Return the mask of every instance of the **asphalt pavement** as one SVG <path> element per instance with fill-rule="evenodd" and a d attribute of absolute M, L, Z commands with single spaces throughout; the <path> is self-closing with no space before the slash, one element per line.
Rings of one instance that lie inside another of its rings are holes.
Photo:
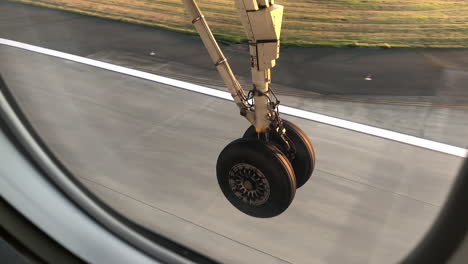
<path fill-rule="evenodd" d="M 312 140 L 317 154 L 317 167 L 309 182 L 298 191 L 292 205 L 283 215 L 270 219 L 257 219 L 241 214 L 227 202 L 217 185 L 215 171 L 216 157 L 225 145 L 242 135 L 249 124 L 238 115 L 235 105 L 231 102 L 81 64 L 0 45 L 0 72 L 38 133 L 61 161 L 95 194 L 123 214 L 139 223 L 225 263 L 395 263 L 405 255 L 419 240 L 437 215 L 463 159 L 449 155 L 371 136 L 291 117 L 285 117 L 300 126 Z"/>
<path fill-rule="evenodd" d="M 281 56 L 272 72 L 273 82 L 279 91 L 287 87 L 305 95 L 310 92 L 328 95 L 355 96 L 410 101 L 421 101 L 448 104 L 468 104 L 468 90 L 465 85 L 468 81 L 468 50 L 393 49 L 281 48 Z M 220 80 L 198 36 L 191 36 L 153 28 L 33 6 L 4 1 L 0 1 L 0 37 L 19 41 L 83 56 L 90 56 L 114 60 L 119 64 L 127 64 L 134 67 L 150 65 L 149 70 L 165 73 L 212 83 Z M 235 73 L 247 83 L 250 79 L 249 58 L 247 46 L 243 45 L 222 45 Z M 368 75 L 372 75 L 372 81 L 364 80 Z"/>
<path fill-rule="evenodd" d="M 282 48 L 278 66 L 273 69 L 273 87 L 283 104 L 327 115 L 461 147 L 468 148 L 468 142 L 465 135 L 468 131 L 468 88 L 468 50 L 409 50 L 306 48 Z M 198 37 L 147 27 L 39 7 L 9 2 L 0 0 L 0 37 L 23 42 L 157 74 L 225 90 L 219 77 Z M 244 88 L 250 90 L 249 59 L 246 45 L 227 45 L 221 44 Z M 370 73 L 372 77 L 371 81 L 364 80 Z"/>

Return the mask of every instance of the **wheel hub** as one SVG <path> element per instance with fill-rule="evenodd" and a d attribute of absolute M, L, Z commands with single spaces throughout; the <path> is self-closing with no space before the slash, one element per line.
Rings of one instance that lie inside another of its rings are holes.
<path fill-rule="evenodd" d="M 261 205 L 267 201 L 269 197 L 270 193 L 270 187 L 268 182 L 266 178 L 260 170 L 253 166 L 249 164 L 243 163 L 239 163 L 232 167 L 229 173 L 229 184 L 231 189 L 238 199 L 250 205 L 257 206 Z"/>

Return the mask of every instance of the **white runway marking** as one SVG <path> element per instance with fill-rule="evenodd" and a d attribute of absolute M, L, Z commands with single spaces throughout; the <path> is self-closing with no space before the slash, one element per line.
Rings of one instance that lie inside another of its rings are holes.
<path fill-rule="evenodd" d="M 280 106 L 280 112 L 289 115 L 301 118 L 363 133 L 411 145 L 444 153 L 460 157 L 468 157 L 468 150 L 463 148 L 458 147 L 425 139 L 396 132 L 332 117 L 325 115 L 286 106 Z M 6 39 L 0 38 L 0 44 L 5 45 L 56 57 L 92 66 L 136 77 L 203 94 L 231 101 L 233 100 L 230 93 L 165 77 L 103 62 L 62 52 L 31 45 Z"/>

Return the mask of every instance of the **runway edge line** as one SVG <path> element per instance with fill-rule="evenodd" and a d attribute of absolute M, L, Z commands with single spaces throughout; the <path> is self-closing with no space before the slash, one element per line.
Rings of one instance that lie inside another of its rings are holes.
<path fill-rule="evenodd" d="M 293 116 L 329 125 L 354 131 L 395 141 L 460 157 L 464 158 L 468 157 L 468 150 L 463 148 L 425 139 L 388 130 L 374 127 L 325 115 L 286 106 L 279 106 L 279 111 L 284 114 Z M 165 77 L 112 64 L 91 59 L 58 51 L 11 40 L 0 38 L 0 44 L 30 51 L 88 65 L 116 72 L 143 79 L 148 80 L 182 89 L 199 93 L 227 100 L 233 101 L 232 96 L 227 92 Z"/>

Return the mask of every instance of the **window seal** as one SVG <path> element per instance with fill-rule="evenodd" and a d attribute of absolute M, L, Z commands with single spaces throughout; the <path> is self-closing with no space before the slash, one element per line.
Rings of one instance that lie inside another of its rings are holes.
<path fill-rule="evenodd" d="M 401 263 L 406 264 L 410 264 L 447 263 L 456 254 L 457 250 L 463 250 L 462 246 L 465 239 L 468 239 L 468 212 L 467 208 L 468 202 L 468 159 L 466 159 L 450 190 L 449 194 L 443 206 L 436 219 L 432 224 L 430 228 L 412 251 L 403 259 Z"/>
<path fill-rule="evenodd" d="M 78 181 L 73 175 L 60 161 L 47 146 L 37 133 L 22 111 L 13 95 L 0 74 L 0 127 L 17 148 L 40 172 L 52 184 L 79 208 L 103 227 L 133 247 L 158 260 L 168 263 L 218 263 L 212 259 L 197 252 L 135 223 L 118 213 L 99 199 Z"/>

